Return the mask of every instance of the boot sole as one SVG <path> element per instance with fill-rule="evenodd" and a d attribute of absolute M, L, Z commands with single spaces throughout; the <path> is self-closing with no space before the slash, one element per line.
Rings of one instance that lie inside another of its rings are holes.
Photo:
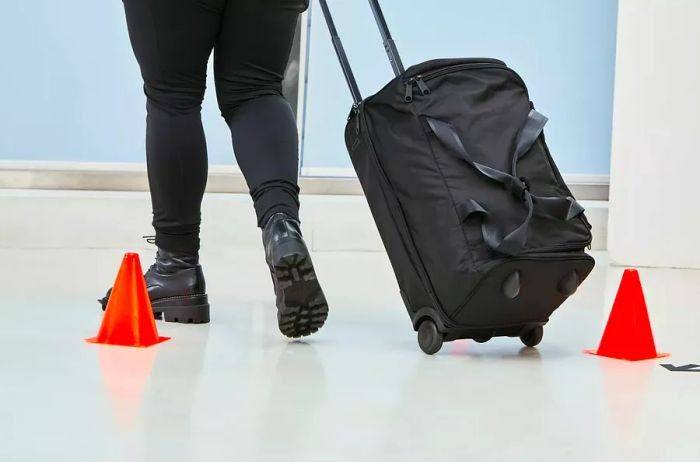
<path fill-rule="evenodd" d="M 155 319 L 163 320 L 169 322 L 200 324 L 210 322 L 210 308 L 206 294 L 183 296 L 168 297 L 151 301 L 152 309 Z M 102 305 L 102 310 L 105 311 L 108 301 L 106 297 L 97 301 Z"/>
<path fill-rule="evenodd" d="M 324 324 L 328 315 L 328 305 L 324 294 L 317 279 L 310 256 L 304 251 L 297 250 L 286 254 L 277 261 L 273 268 L 273 277 L 276 281 L 277 290 L 281 291 L 284 305 L 281 309 L 278 305 L 278 321 L 280 330 L 286 337 L 297 338 L 316 333 Z"/>
<path fill-rule="evenodd" d="M 205 294 L 198 295 L 178 296 L 162 298 L 151 302 L 153 312 L 156 319 L 161 319 L 166 322 L 171 322 L 187 324 L 201 324 L 210 322 L 210 306 L 208 302 L 208 296 Z"/>

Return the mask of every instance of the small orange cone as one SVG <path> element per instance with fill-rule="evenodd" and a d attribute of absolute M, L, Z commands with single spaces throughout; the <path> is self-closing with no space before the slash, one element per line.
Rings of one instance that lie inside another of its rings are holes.
<path fill-rule="evenodd" d="M 586 350 L 586 353 L 618 359 L 634 361 L 658 358 L 669 355 L 664 353 L 657 353 L 640 279 L 637 269 L 625 269 L 600 345 L 597 350 Z"/>
<path fill-rule="evenodd" d="M 126 253 L 111 292 L 99 332 L 97 336 L 85 340 L 92 343 L 138 347 L 147 347 L 170 339 L 168 337 L 159 337 L 154 318 L 138 255 L 134 253 Z"/>

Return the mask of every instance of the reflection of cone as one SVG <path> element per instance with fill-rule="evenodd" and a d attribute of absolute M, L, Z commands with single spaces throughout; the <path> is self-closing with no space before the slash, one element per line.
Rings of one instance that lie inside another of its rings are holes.
<path fill-rule="evenodd" d="M 627 454 L 636 454 L 641 449 L 638 443 L 640 434 L 646 434 L 646 424 L 648 420 L 644 418 L 644 404 L 647 399 L 650 380 L 652 374 L 657 365 L 652 362 L 625 362 L 606 360 L 601 360 L 600 365 L 605 385 L 608 418 L 610 422 L 611 436 Z M 644 459 L 644 454 L 639 454 L 634 459 L 623 457 L 619 459 L 624 460 Z"/>
<path fill-rule="evenodd" d="M 105 389 L 113 405 L 117 420 L 122 429 L 131 429 L 138 413 L 144 386 L 150 376 L 157 349 L 137 349 L 117 348 L 110 346 L 99 346 L 99 357 Z"/>
<path fill-rule="evenodd" d="M 97 336 L 86 340 L 90 342 L 104 344 L 140 347 L 147 347 L 168 340 L 168 337 L 159 337 L 157 331 L 153 314 L 138 255 L 134 253 L 126 253 L 111 292 L 100 329 Z"/>
<path fill-rule="evenodd" d="M 668 355 L 657 353 L 639 275 L 636 269 L 626 269 L 624 273 L 601 341 L 598 350 L 586 350 L 587 353 L 618 359 L 623 359 L 632 361 L 658 358 Z"/>

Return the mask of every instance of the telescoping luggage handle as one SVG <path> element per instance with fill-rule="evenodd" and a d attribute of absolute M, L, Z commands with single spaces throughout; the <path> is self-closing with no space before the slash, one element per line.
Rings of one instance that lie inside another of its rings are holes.
<path fill-rule="evenodd" d="M 370 6 L 371 7 L 382 37 L 384 47 L 395 75 L 396 76 L 403 74 L 405 70 L 394 41 L 392 37 L 378 1 L 379 0 L 369 0 Z"/>
<path fill-rule="evenodd" d="M 346 54 L 343 47 L 327 4 L 327 0 L 319 0 L 321 8 L 331 36 L 332 42 L 351 93 L 355 104 L 358 104 L 362 99 L 358 86 Z M 378 0 L 368 0 L 381 34 L 384 46 L 395 75 L 398 76 L 404 72 L 404 68 L 394 41 L 391 35 L 380 6 Z"/>

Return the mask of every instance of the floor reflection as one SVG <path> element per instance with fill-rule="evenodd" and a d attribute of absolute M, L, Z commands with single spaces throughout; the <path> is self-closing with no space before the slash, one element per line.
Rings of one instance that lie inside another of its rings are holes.
<path fill-rule="evenodd" d="M 530 347 L 522 347 L 517 350 L 511 343 L 514 339 L 496 338 L 490 341 L 495 342 L 490 345 L 485 344 L 480 345 L 471 340 L 464 339 L 447 342 L 443 345 L 443 349 L 436 356 L 451 356 L 475 358 L 512 359 L 535 361 L 541 361 L 541 353 L 538 348 Z"/>
<path fill-rule="evenodd" d="M 314 441 L 306 439 L 308 428 L 316 425 L 317 414 L 326 396 L 326 380 L 323 366 L 314 345 L 300 341 L 295 341 L 287 344 L 280 353 L 273 373 L 269 378 L 270 384 L 266 407 L 261 419 L 260 428 L 261 439 L 259 449 L 259 459 L 278 458 L 288 461 L 304 461 L 304 444 L 314 445 Z M 284 453 L 275 454 L 280 449 L 284 447 Z"/>
<path fill-rule="evenodd" d="M 114 412 L 114 416 L 118 426 L 122 430 L 129 430 L 133 429 L 139 410 L 145 385 L 150 376 L 159 346 L 155 346 L 148 348 L 138 348 L 104 345 L 98 345 L 100 367 L 106 394 L 112 405 Z"/>
<path fill-rule="evenodd" d="M 600 363 L 604 384 L 607 404 L 609 424 L 612 430 L 609 436 L 621 442 L 628 450 L 635 446 L 639 435 L 645 434 L 643 411 L 647 397 L 651 375 L 659 362 L 652 360 L 631 362 L 627 361 L 608 359 L 601 359 Z"/>
<path fill-rule="evenodd" d="M 434 454 L 437 461 L 444 447 L 455 446 L 455 437 L 472 441 L 469 451 L 476 455 L 490 445 L 499 445 L 498 436 L 503 425 L 503 419 L 516 419 L 528 414 L 534 404 L 545 401 L 551 392 L 551 385 L 542 364 L 540 351 L 536 348 L 520 347 L 509 345 L 480 345 L 468 340 L 460 340 L 447 345 L 447 350 L 434 356 L 417 356 L 412 369 L 396 392 L 395 404 L 386 415 L 385 426 L 375 448 L 376 454 L 391 454 L 387 461 L 401 461 L 427 454 Z M 516 370 L 535 386 L 530 388 L 527 395 L 511 387 Z M 447 428 L 445 422 L 459 422 L 459 426 Z M 484 402 L 498 402 L 492 407 L 480 406 Z M 472 435 L 485 435 L 475 444 Z M 413 453 L 407 450 L 406 441 L 410 441 Z"/>
<path fill-rule="evenodd" d="M 171 462 L 190 462 L 194 457 L 192 438 L 192 413 L 198 394 L 198 384 L 202 375 L 210 328 L 208 324 L 196 326 L 185 326 L 188 330 L 188 335 L 174 336 L 173 341 L 164 344 L 159 353 L 157 362 L 154 367 L 154 374 L 147 391 L 147 399 L 145 403 L 141 446 L 143 447 L 144 460 L 150 461 L 159 460 L 167 460 Z"/>

